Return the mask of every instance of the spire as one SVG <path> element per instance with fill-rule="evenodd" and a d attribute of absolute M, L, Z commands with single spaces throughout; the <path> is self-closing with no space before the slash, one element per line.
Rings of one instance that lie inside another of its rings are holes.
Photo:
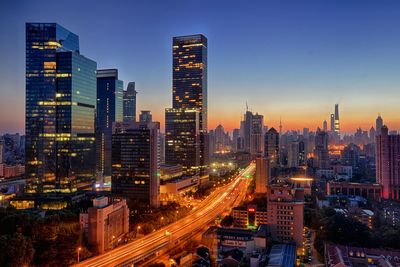
<path fill-rule="evenodd" d="M 280 136 L 282 133 L 282 122 L 281 117 L 280 115 L 280 118 L 279 131 Z"/>

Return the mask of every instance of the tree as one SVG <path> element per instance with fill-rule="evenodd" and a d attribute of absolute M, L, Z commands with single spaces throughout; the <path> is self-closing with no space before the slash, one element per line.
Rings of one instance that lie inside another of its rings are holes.
<path fill-rule="evenodd" d="M 232 216 L 230 215 L 228 215 L 224 217 L 221 222 L 221 226 L 226 227 L 231 227 L 233 224 L 234 220 Z"/>
<path fill-rule="evenodd" d="M 25 237 L 21 233 L 16 233 L 13 235 L 2 235 L 0 238 L 0 266 L 10 267 L 25 266 L 30 265 L 33 258 L 35 252 L 30 239 Z"/>

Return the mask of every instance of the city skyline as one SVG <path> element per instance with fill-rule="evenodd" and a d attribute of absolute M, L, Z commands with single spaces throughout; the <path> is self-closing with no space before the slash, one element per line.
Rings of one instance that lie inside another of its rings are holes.
<path fill-rule="evenodd" d="M 228 6 L 226 2 L 215 3 L 207 2 L 200 9 L 208 12 L 207 19 L 195 18 L 185 13 L 194 6 L 188 3 L 178 7 L 179 2 L 161 3 L 153 8 L 136 3 L 123 10 L 113 6 L 101 5 L 94 7 L 97 12 L 104 15 L 106 10 L 112 15 L 120 13 L 117 20 L 104 20 L 98 16 L 88 14 L 92 5 L 83 2 L 78 11 L 71 12 L 74 5 L 53 4 L 47 1 L 1 3 L 3 14 L 1 20 L 11 26 L 1 29 L 2 36 L 6 36 L 9 41 L 1 44 L 2 63 L 0 67 L 1 91 L 3 96 L 0 101 L 0 132 L 24 132 L 24 69 L 25 59 L 23 41 L 25 34 L 24 22 L 57 22 L 80 36 L 83 55 L 98 61 L 98 68 L 118 68 L 125 85 L 130 81 L 135 81 L 138 94 L 138 110 L 151 110 L 155 120 L 160 121 L 164 130 L 164 110 L 171 105 L 172 74 L 170 70 L 172 65 L 171 48 L 173 36 L 203 33 L 209 38 L 209 129 L 213 129 L 220 123 L 229 131 L 239 127 L 239 122 L 245 110 L 246 101 L 253 111 L 264 115 L 266 125 L 277 128 L 281 117 L 284 130 L 322 127 L 322 122 L 329 119 L 334 104 L 339 102 L 341 109 L 341 132 L 353 133 L 359 126 L 366 130 L 373 126 L 378 113 L 382 114 L 386 125 L 391 129 L 400 129 L 399 108 L 396 101 L 400 81 L 397 74 L 400 70 L 399 58 L 400 37 L 396 30 L 400 18 L 394 1 L 385 1 L 386 5 L 365 1 L 363 5 L 356 1 L 332 4 L 312 1 L 303 6 L 292 1 L 286 1 L 279 4 L 271 2 L 242 6 L 237 3 Z M 141 15 L 133 18 L 125 16 L 134 9 Z M 102 38 L 103 31 L 98 29 L 108 29 L 111 38 Z M 281 13 L 285 12 L 294 18 L 288 22 Z M 137 27 L 142 21 L 149 24 L 147 28 Z M 251 40 L 238 42 L 239 38 Z M 222 14 L 218 13 L 222 9 L 227 10 Z M 235 19 L 242 13 L 241 19 Z"/>

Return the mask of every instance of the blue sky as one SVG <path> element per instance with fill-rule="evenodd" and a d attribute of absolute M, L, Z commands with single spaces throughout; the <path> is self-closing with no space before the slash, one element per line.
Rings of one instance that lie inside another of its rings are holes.
<path fill-rule="evenodd" d="M 341 109 L 342 128 L 350 133 L 357 127 L 370 128 L 379 111 L 390 128 L 400 128 L 400 30 L 400 1 L 338 1 L 323 0 L 319 1 L 173 1 L 49 1 L 15 0 L 0 2 L 0 32 L 2 39 L 0 46 L 0 132 L 22 132 L 24 128 L 24 100 L 25 22 L 56 22 L 80 36 L 80 53 L 98 62 L 98 68 L 119 68 L 120 77 L 124 82 L 135 81 L 137 85 L 139 109 L 151 109 L 156 120 L 163 121 L 164 108 L 171 106 L 171 49 L 172 36 L 199 33 L 205 34 L 209 41 L 209 126 L 214 127 L 220 122 L 229 129 L 239 126 L 239 119 L 247 101 L 252 110 L 264 114 L 268 126 L 277 126 L 280 115 L 286 129 L 315 128 L 328 118 L 335 103 L 340 103 Z"/>

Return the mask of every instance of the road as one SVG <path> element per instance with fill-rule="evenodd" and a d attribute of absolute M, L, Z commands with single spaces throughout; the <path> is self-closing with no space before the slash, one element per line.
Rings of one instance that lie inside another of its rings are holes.
<path fill-rule="evenodd" d="M 218 188 L 213 192 L 204 200 L 190 214 L 174 223 L 164 227 L 161 229 L 127 244 L 114 249 L 101 255 L 90 258 L 73 266 L 80 267 L 96 267 L 111 266 L 109 267 L 131 266 L 155 254 L 162 249 L 168 246 L 172 246 L 179 243 L 179 241 L 184 239 L 203 226 L 212 221 L 219 215 L 225 211 L 229 210 L 245 198 L 249 179 L 244 178 L 254 173 L 255 165 L 251 164 L 244 170 L 230 183 L 224 186 Z"/>

